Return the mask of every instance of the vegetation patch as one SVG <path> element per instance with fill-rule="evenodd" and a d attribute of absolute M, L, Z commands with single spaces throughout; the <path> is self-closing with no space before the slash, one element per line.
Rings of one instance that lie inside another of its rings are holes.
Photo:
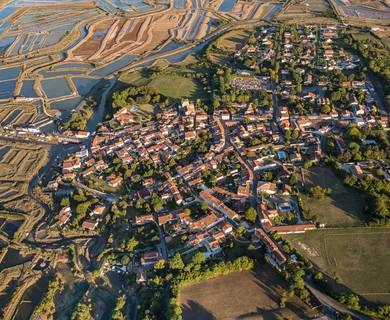
<path fill-rule="evenodd" d="M 317 222 L 322 223 L 328 226 L 336 226 L 334 227 L 357 225 L 362 224 L 365 219 L 363 212 L 365 203 L 364 195 L 360 192 L 351 188 L 344 186 L 342 181 L 336 176 L 330 168 L 324 167 L 316 167 L 309 170 L 304 170 L 305 182 L 306 189 L 309 189 L 318 186 L 329 189 L 330 193 L 321 197 L 317 197 L 307 194 L 301 196 L 301 202 L 305 216 L 310 217 Z"/>
<path fill-rule="evenodd" d="M 387 294 L 390 284 L 387 270 L 388 271 L 390 267 L 390 254 L 388 248 L 390 244 L 390 229 L 384 228 L 347 228 L 343 229 L 332 229 L 312 231 L 301 234 L 293 234 L 284 236 L 298 251 L 309 259 L 327 275 L 351 289 L 356 294 L 358 294 L 373 302 L 380 303 L 388 303 L 389 301 Z M 342 293 L 344 289 L 341 285 L 334 288 L 338 293 Z"/>

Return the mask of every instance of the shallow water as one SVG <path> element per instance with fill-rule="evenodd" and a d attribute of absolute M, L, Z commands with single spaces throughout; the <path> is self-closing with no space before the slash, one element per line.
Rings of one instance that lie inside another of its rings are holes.
<path fill-rule="evenodd" d="M 24 80 L 23 83 L 20 93 L 20 96 L 29 97 L 38 97 L 38 96 L 33 87 L 34 85 L 34 80 Z"/>
<path fill-rule="evenodd" d="M 89 93 L 94 86 L 100 81 L 100 79 L 96 79 L 81 77 L 73 77 L 72 80 L 76 87 L 80 95 L 85 96 Z"/>
<path fill-rule="evenodd" d="M 69 86 L 65 78 L 53 78 L 55 79 L 50 79 L 42 80 L 41 83 L 42 88 L 49 99 L 66 96 L 72 94 L 71 88 Z"/>
<path fill-rule="evenodd" d="M 0 69 L 0 81 L 7 80 L 15 79 L 19 76 L 20 70 L 20 68 L 18 67 L 12 67 L 14 68 Z"/>

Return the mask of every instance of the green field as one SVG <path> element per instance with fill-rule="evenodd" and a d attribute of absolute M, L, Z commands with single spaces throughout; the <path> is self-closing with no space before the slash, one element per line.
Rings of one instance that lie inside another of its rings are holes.
<path fill-rule="evenodd" d="M 165 66 L 159 67 L 164 70 L 157 73 L 150 72 L 143 70 L 123 74 L 119 77 L 119 81 L 123 84 L 139 86 L 146 85 L 154 87 L 167 97 L 175 99 L 188 98 L 192 99 L 203 98 L 205 97 L 205 93 L 201 84 L 199 81 L 190 75 L 195 76 L 196 72 L 204 71 L 196 67 L 197 60 L 190 58 L 180 64 L 169 66 L 170 67 Z"/>
<path fill-rule="evenodd" d="M 389 293 L 390 283 L 390 279 L 388 271 L 390 270 L 390 228 L 346 228 L 344 229 L 328 229 L 311 231 L 303 234 L 297 234 L 285 235 L 284 237 L 291 242 L 296 249 L 308 258 L 325 273 L 332 277 L 335 275 L 341 280 L 342 284 L 348 287 L 355 293 L 365 297 L 367 300 L 378 303 L 390 303 L 390 297 Z"/>
<path fill-rule="evenodd" d="M 364 214 L 363 210 L 365 203 L 364 195 L 360 192 L 351 188 L 345 186 L 342 182 L 333 172 L 329 167 L 316 167 L 309 170 L 304 171 L 306 189 L 309 189 L 314 186 L 318 185 L 324 188 L 330 188 L 332 192 L 331 196 L 326 196 L 321 200 L 305 195 L 301 197 L 303 208 L 308 214 L 310 216 L 315 216 L 315 221 L 323 223 L 327 226 L 338 227 L 344 227 L 362 225 L 367 218 Z"/>

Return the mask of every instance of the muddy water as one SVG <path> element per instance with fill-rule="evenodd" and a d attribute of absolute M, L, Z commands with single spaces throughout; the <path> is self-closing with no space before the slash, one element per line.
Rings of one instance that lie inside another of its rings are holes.
<path fill-rule="evenodd" d="M 88 122 L 87 127 L 87 131 L 91 132 L 95 131 L 96 127 L 97 127 L 98 123 L 102 122 L 105 113 L 105 109 L 107 97 L 108 94 L 116 82 L 116 78 L 112 78 L 106 86 L 104 87 L 102 95 L 101 95 L 99 103 L 92 116 Z"/>

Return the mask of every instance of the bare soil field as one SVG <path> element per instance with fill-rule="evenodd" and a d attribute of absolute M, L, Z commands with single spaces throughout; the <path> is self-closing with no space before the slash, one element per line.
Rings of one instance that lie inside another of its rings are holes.
<path fill-rule="evenodd" d="M 284 288 L 284 282 L 280 275 L 267 265 L 259 267 L 255 272 L 242 272 L 220 277 L 182 288 L 179 295 L 179 302 L 182 308 L 184 320 L 240 319 L 309 319 L 310 308 L 298 299 L 293 298 L 286 304 L 286 308 L 280 308 L 279 303 L 280 295 Z"/>

